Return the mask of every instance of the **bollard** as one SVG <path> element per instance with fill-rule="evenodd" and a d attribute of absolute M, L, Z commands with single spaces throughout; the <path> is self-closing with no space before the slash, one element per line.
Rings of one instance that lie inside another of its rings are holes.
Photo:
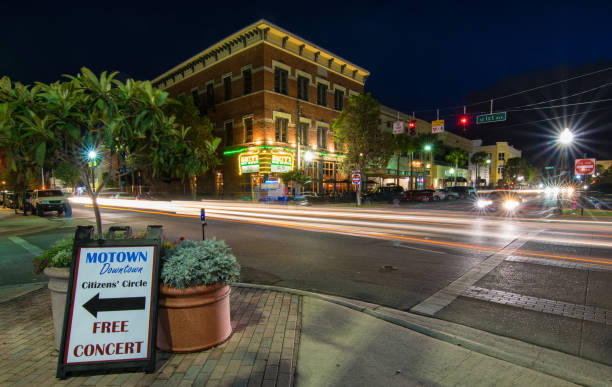
<path fill-rule="evenodd" d="M 206 224 L 205 213 L 205 209 L 202 208 L 201 211 L 201 215 L 202 233 L 202 240 L 205 240 L 205 230 Z"/>

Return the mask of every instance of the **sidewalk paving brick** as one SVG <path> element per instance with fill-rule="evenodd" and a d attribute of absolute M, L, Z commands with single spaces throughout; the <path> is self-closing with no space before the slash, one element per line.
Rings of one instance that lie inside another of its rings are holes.
<path fill-rule="evenodd" d="M 140 372 L 120 372 L 78 373 L 65 380 L 55 379 L 58 354 L 54 347 L 49 290 L 45 288 L 37 290 L 7 302 L 0 304 L 0 367 L 0 385 L 77 386 L 286 386 L 292 386 L 297 358 L 296 343 L 300 336 L 301 296 L 265 290 L 244 288 L 232 288 L 230 304 L 234 334 L 228 341 L 214 348 L 197 353 L 175 355 L 158 352 L 157 371 L 151 375 Z"/>

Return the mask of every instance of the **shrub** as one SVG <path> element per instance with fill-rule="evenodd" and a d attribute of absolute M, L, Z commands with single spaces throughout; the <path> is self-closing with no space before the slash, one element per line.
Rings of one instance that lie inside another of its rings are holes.
<path fill-rule="evenodd" d="M 209 285 L 217 283 L 228 284 L 238 279 L 240 272 L 240 267 L 230 249 L 224 241 L 213 239 L 201 241 L 185 241 L 179 244 L 176 248 L 168 250 L 163 265 L 161 277 L 164 284 L 173 287 L 183 289 L 190 286 Z"/>
<path fill-rule="evenodd" d="M 74 238 L 67 238 L 58 241 L 49 249 L 44 251 L 41 256 L 35 258 L 33 262 L 34 270 L 35 275 L 43 272 L 44 268 L 49 267 L 70 267 L 72 256 Z"/>

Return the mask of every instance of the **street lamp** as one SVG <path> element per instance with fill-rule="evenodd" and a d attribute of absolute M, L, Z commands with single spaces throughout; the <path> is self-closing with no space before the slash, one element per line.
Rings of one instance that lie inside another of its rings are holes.
<path fill-rule="evenodd" d="M 425 144 L 423 148 L 425 150 L 423 151 L 429 152 L 430 156 L 429 170 L 430 184 L 431 186 L 432 184 L 433 178 L 432 174 L 432 170 L 431 166 L 433 163 L 432 153 L 431 152 L 433 148 L 431 144 Z M 424 172 L 425 177 L 427 176 L 426 169 L 425 167 L 424 169 L 425 174 Z M 425 183 L 424 181 L 424 185 L 426 185 Z"/>
<path fill-rule="evenodd" d="M 574 138 L 574 135 L 572 131 L 571 131 L 567 128 L 566 128 L 560 133 L 558 141 L 563 145 L 568 145 L 572 143 Z"/>
<path fill-rule="evenodd" d="M 95 190 L 95 174 L 94 170 L 95 166 L 95 161 L 97 157 L 97 152 L 93 149 L 87 152 L 87 160 L 88 158 L 91 168 L 91 175 L 92 179 L 91 184 L 91 193 L 93 194 Z"/>

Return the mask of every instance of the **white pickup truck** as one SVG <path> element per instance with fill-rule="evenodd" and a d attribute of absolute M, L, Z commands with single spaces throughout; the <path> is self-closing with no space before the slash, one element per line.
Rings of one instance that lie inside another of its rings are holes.
<path fill-rule="evenodd" d="M 32 196 L 31 200 L 32 212 L 39 216 L 43 216 L 45 211 L 57 211 L 58 215 L 65 213 L 67 204 L 67 199 L 64 195 L 61 190 L 34 190 Z"/>

